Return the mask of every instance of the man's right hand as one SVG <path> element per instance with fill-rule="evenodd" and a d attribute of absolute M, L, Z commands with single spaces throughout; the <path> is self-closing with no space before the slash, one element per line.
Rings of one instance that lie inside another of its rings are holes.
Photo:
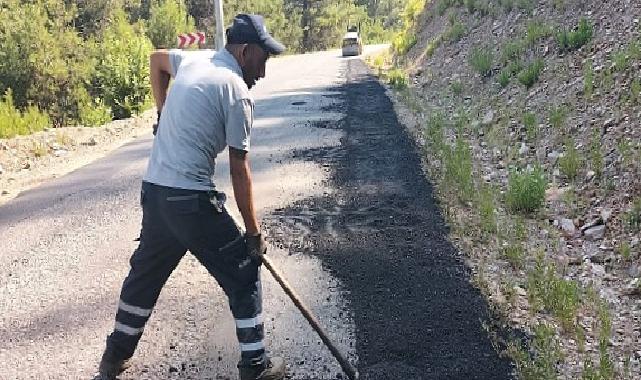
<path fill-rule="evenodd" d="M 155 124 L 153 124 L 153 134 L 154 136 L 158 133 L 157 132 L 159 125 L 161 113 L 159 110 L 157 113 L 157 119 Z"/>
<path fill-rule="evenodd" d="M 266 243 L 261 233 L 256 235 L 246 235 L 245 237 L 247 253 L 250 258 L 258 265 L 262 265 L 263 255 L 266 255 L 267 247 Z"/>

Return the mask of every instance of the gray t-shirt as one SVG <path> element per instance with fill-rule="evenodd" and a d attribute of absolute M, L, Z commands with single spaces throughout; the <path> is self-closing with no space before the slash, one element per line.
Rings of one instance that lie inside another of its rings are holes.
<path fill-rule="evenodd" d="M 172 49 L 169 53 L 172 71 L 171 75 L 175 78 L 164 104 L 157 134 L 155 138 L 144 181 L 164 186 L 186 189 L 201 190 L 211 190 L 215 188 L 213 177 L 215 169 L 215 158 L 228 145 L 235 148 L 248 151 L 250 146 L 250 132 L 253 121 L 254 102 L 242 77 L 242 71 L 236 60 L 225 48 L 218 52 L 210 50 L 187 52 Z"/>

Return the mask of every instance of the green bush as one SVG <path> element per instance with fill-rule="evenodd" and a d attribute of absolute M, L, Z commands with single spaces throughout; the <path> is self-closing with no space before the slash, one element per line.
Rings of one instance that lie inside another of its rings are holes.
<path fill-rule="evenodd" d="M 522 122 L 526 129 L 527 138 L 532 139 L 538 136 L 539 133 L 538 128 L 538 124 L 537 119 L 535 114 L 531 112 L 526 112 L 523 116 Z"/>
<path fill-rule="evenodd" d="M 455 21 L 451 26 L 445 37 L 448 41 L 452 42 L 456 42 L 462 39 L 466 32 L 465 26 L 460 22 L 459 21 Z"/>
<path fill-rule="evenodd" d="M 412 47 L 416 45 L 417 41 L 416 36 L 409 31 L 403 32 L 397 34 L 392 42 L 392 46 L 397 55 L 405 55 Z"/>
<path fill-rule="evenodd" d="M 504 88 L 508 86 L 510 81 L 510 74 L 508 70 L 502 70 L 499 76 L 498 81 L 501 87 Z"/>
<path fill-rule="evenodd" d="M 518 60 L 522 54 L 524 50 L 523 41 L 519 40 L 515 40 L 506 43 L 503 46 L 502 51 L 502 55 L 501 59 L 504 64 L 506 64 L 509 62 Z"/>
<path fill-rule="evenodd" d="M 540 76 L 541 71 L 543 70 L 544 66 L 543 60 L 539 58 L 527 66 L 524 70 L 519 73 L 518 78 L 519 82 L 529 89 L 537 82 Z"/>
<path fill-rule="evenodd" d="M 585 64 L 583 69 L 584 77 L 584 94 L 588 97 L 592 97 L 594 90 L 594 72 L 592 60 L 587 60 Z"/>
<path fill-rule="evenodd" d="M 177 36 L 182 33 L 193 32 L 195 29 L 193 18 L 188 15 L 184 2 L 181 0 L 161 0 L 153 2 L 150 9 L 150 16 L 147 26 L 147 34 L 154 47 L 159 48 L 171 48 L 176 46 L 177 42 Z"/>
<path fill-rule="evenodd" d="M 508 206 L 511 211 L 516 212 L 530 213 L 535 211 L 542 206 L 545 198 L 545 192 L 547 188 L 547 181 L 541 168 L 538 166 L 531 171 L 519 171 L 515 170 L 511 171 L 508 181 L 508 187 L 506 197 L 506 201 Z"/>
<path fill-rule="evenodd" d="M 15 105 L 18 109 L 24 109 L 31 103 L 50 115 L 54 125 L 71 125 L 77 117 L 77 100 L 73 96 L 77 88 L 85 86 L 95 65 L 90 53 L 91 43 L 85 43 L 72 25 L 74 14 L 74 7 L 65 5 L 64 2 L 39 0 L 27 2 L 12 0 L 6 0 L 0 8 L 0 93 L 4 93 L 7 89 L 12 88 Z"/>
<path fill-rule="evenodd" d="M 502 248 L 502 255 L 505 260 L 515 269 L 522 269 L 524 263 L 525 255 L 525 251 L 523 247 L 520 243 L 511 244 L 506 246 Z"/>
<path fill-rule="evenodd" d="M 570 180 L 574 180 L 578 175 L 582 162 L 581 158 L 573 140 L 569 139 L 566 143 L 566 150 L 563 156 L 559 158 L 559 168 L 562 174 L 563 174 Z"/>
<path fill-rule="evenodd" d="M 101 54 L 96 70 L 96 80 L 99 91 L 106 103 L 112 110 L 114 117 L 119 119 L 128 117 L 143 110 L 150 105 L 150 90 L 148 62 L 152 47 L 151 43 L 145 35 L 143 26 L 139 24 L 133 26 L 128 23 L 124 12 L 118 10 L 115 14 L 112 24 L 108 26 L 103 35 L 102 43 L 100 45 Z"/>
<path fill-rule="evenodd" d="M 454 147 L 450 147 L 449 145 L 445 145 L 443 153 L 445 181 L 457 191 L 460 200 L 465 201 L 470 200 L 473 192 L 472 163 L 472 159 L 471 150 L 462 137 L 457 137 L 456 142 Z"/>
<path fill-rule="evenodd" d="M 563 328 L 569 331 L 574 329 L 578 310 L 581 304 L 581 295 L 579 286 L 575 281 L 562 279 L 556 272 L 555 266 L 551 263 L 546 263 L 542 254 L 537 257 L 534 269 L 528 272 L 528 293 L 533 305 L 540 305 L 559 319 Z"/>
<path fill-rule="evenodd" d="M 551 35 L 552 31 L 551 28 L 540 21 L 532 21 L 527 24 L 526 31 L 526 36 L 525 40 L 528 46 L 533 46 L 540 40 Z"/>
<path fill-rule="evenodd" d="M 399 69 L 391 69 L 387 74 L 387 78 L 388 82 L 393 88 L 398 89 L 403 89 L 407 88 L 408 82 L 407 74 L 403 70 Z"/>
<path fill-rule="evenodd" d="M 471 53 L 470 57 L 469 62 L 473 69 L 478 72 L 481 76 L 486 77 L 490 75 L 492 71 L 493 60 L 493 56 L 492 52 L 488 49 L 474 48 Z"/>
<path fill-rule="evenodd" d="M 534 328 L 534 335 L 530 343 L 530 350 L 523 348 L 521 344 L 511 345 L 509 351 L 514 360 L 519 377 L 518 378 L 524 380 L 558 380 L 556 367 L 557 363 L 562 360 L 562 353 L 556 340 L 556 335 L 553 328 L 545 324 L 541 323 Z"/>
<path fill-rule="evenodd" d="M 556 40 L 561 51 L 570 51 L 578 49 L 589 42 L 593 36 L 593 27 L 586 18 L 582 18 L 579 23 L 576 30 L 574 31 L 561 30 L 556 32 Z"/>
<path fill-rule="evenodd" d="M 10 138 L 19 135 L 24 135 L 40 131 L 49 126 L 49 119 L 47 115 L 41 112 L 34 106 L 29 106 L 23 114 L 15 108 L 11 90 L 7 90 L 4 96 L 0 101 L 0 138 Z"/>
<path fill-rule="evenodd" d="M 559 105 L 561 106 L 555 107 L 550 109 L 549 113 L 549 117 L 550 125 L 555 129 L 560 129 L 564 127 L 568 112 L 566 107 L 563 105 Z"/>
<path fill-rule="evenodd" d="M 495 207 L 496 209 L 494 191 L 490 186 L 482 186 L 480 190 L 477 194 L 477 200 L 480 218 L 480 224 L 481 228 L 484 232 L 492 234 L 497 232 L 497 225 Z"/>
<path fill-rule="evenodd" d="M 445 143 L 445 134 L 446 122 L 444 117 L 442 113 L 436 112 L 431 114 L 429 118 L 426 123 L 424 131 L 427 138 L 431 146 L 436 152 L 438 154 L 444 149 Z"/>

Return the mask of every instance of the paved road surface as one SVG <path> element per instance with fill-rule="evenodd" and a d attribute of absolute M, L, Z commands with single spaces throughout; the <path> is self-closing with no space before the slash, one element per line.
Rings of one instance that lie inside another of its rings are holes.
<path fill-rule="evenodd" d="M 259 210 L 271 240 L 270 255 L 367 379 L 510 379 L 511 364 L 497 356 L 480 325 L 488 315 L 482 296 L 467 283 L 468 274 L 446 237 L 443 222 L 433 200 L 429 183 L 421 177 L 416 148 L 403 132 L 382 89 L 358 59 L 342 59 L 336 51 L 271 59 L 267 76 L 253 91 L 257 104 L 251 156 Z M 152 140 L 151 135 L 139 139 L 99 161 L 23 194 L 0 208 L 0 379 L 88 379 L 95 369 L 107 333 L 112 329 L 119 291 L 140 226 L 139 186 Z M 134 359 L 133 366 L 121 379 L 235 379 L 237 352 L 232 319 L 222 292 L 192 256 L 186 256 L 165 286 Z M 273 353 L 287 356 L 292 379 L 345 379 L 332 357 L 271 278 L 264 272 L 267 343 Z M 217 181 L 222 189 L 229 190 L 226 153 L 218 163 Z"/>

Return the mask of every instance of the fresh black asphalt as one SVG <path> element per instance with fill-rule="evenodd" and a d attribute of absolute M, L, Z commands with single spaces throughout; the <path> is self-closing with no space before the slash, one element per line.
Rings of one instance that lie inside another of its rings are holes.
<path fill-rule="evenodd" d="M 334 89 L 342 93 L 345 118 L 339 122 L 319 127 L 342 129 L 345 134 L 340 147 L 297 151 L 294 157 L 319 163 L 331 171 L 330 185 L 336 192 L 302 200 L 271 213 L 263 219 L 273 242 L 288 248 L 292 254 L 309 254 L 319 257 L 328 270 L 343 283 L 356 326 L 356 350 L 362 379 L 376 380 L 461 379 L 512 379 L 513 365 L 496 351 L 482 324 L 491 318 L 486 301 L 478 290 L 470 284 L 470 273 L 457 249 L 448 241 L 446 224 L 437 205 L 431 184 L 421 171 L 420 150 L 400 124 L 383 87 L 360 60 L 350 60 L 347 65 L 347 84 Z"/>

